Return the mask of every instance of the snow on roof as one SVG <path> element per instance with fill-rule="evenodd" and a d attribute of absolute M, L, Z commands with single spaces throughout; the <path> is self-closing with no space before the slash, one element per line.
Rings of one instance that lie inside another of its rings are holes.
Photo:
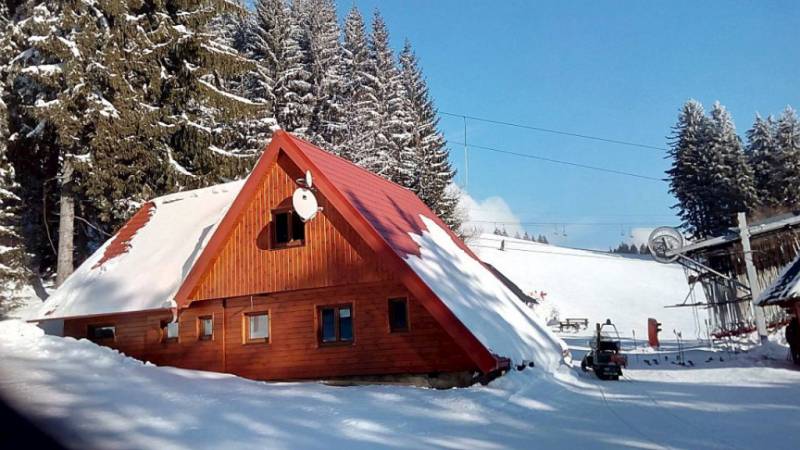
<path fill-rule="evenodd" d="M 154 199 L 150 202 L 153 206 L 149 220 L 137 230 L 127 243 L 127 250 L 103 262 L 108 246 L 115 244 L 117 235 L 110 239 L 80 266 L 43 304 L 32 320 L 40 320 L 170 308 L 174 306 L 173 297 L 205 246 L 217 225 L 242 187 L 243 180 L 169 195 Z"/>
<path fill-rule="evenodd" d="M 421 234 L 411 234 L 411 238 L 419 245 L 419 256 L 410 254 L 405 259 L 408 264 L 485 347 L 497 355 L 509 358 L 518 364 L 524 361 L 534 361 L 536 365 L 553 371 L 561 364 L 563 351 L 567 348 L 565 343 L 551 332 L 544 322 L 532 310 L 480 261 L 463 250 L 452 237 L 450 233 L 428 217 L 419 217 L 428 229 Z"/>
<path fill-rule="evenodd" d="M 766 288 L 762 291 L 757 300 L 756 305 L 763 306 L 778 304 L 790 299 L 800 298 L 800 254 L 794 261 L 786 266 L 778 277 Z"/>
<path fill-rule="evenodd" d="M 800 214 L 791 213 L 787 213 L 749 224 L 748 227 L 751 237 L 788 227 L 794 226 L 800 224 Z M 682 248 L 678 251 L 674 251 L 667 254 L 680 253 L 685 253 L 718 246 L 739 240 L 740 236 L 737 228 L 723 235 L 694 242 Z"/>

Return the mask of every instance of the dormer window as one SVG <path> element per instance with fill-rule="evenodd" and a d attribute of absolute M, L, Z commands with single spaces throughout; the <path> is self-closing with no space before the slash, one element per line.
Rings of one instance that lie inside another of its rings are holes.
<path fill-rule="evenodd" d="M 272 248 L 284 248 L 304 245 L 305 241 L 305 224 L 297 214 L 292 209 L 272 210 Z"/>

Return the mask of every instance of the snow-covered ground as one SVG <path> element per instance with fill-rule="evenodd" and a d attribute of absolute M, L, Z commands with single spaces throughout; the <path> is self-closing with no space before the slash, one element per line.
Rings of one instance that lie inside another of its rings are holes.
<path fill-rule="evenodd" d="M 701 339 L 706 337 L 705 310 L 687 307 L 669 308 L 664 307 L 683 303 L 690 291 L 682 266 L 674 264 L 666 265 L 655 262 L 648 256 L 628 256 L 568 248 L 487 234 L 470 239 L 467 243 L 481 259 L 495 267 L 527 293 L 546 293 L 541 314 L 547 316 L 551 309 L 556 309 L 560 318 L 589 318 L 590 327 L 609 318 L 615 323 L 621 335 L 631 337 L 634 329 L 638 339 L 647 339 L 647 319 L 651 317 L 662 323 L 662 339 L 674 339 L 673 330 L 681 332 L 684 339 Z M 705 301 L 702 291 L 698 285 L 688 303 Z"/>
<path fill-rule="evenodd" d="M 44 336 L 37 327 L 14 320 L 0 321 L 0 391 L 13 404 L 73 446 L 85 448 L 449 448 L 494 449 L 517 448 L 673 448 L 794 449 L 800 441 L 800 372 L 784 361 L 763 359 L 765 355 L 729 357 L 728 353 L 691 350 L 695 368 L 672 365 L 664 354 L 648 356 L 667 359 L 655 368 L 636 364 L 620 382 L 602 382 L 576 369 L 563 367 L 553 375 L 537 368 L 509 374 L 486 386 L 441 391 L 399 386 L 332 387 L 317 383 L 260 383 L 222 374 L 157 367 L 137 361 L 85 340 Z"/>

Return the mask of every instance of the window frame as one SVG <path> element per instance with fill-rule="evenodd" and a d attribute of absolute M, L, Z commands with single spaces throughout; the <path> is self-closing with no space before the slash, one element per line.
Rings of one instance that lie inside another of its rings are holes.
<path fill-rule="evenodd" d="M 317 305 L 316 310 L 316 315 L 317 343 L 319 347 L 327 347 L 350 346 L 354 345 L 356 341 L 355 330 L 355 311 L 353 302 L 346 302 L 342 303 L 326 304 Z M 325 342 L 323 339 L 323 318 L 322 311 L 326 309 L 333 309 L 335 313 L 334 318 L 334 333 L 337 340 Z M 346 308 L 350 309 L 351 329 L 351 339 L 342 341 L 340 333 L 340 310 Z"/>
<path fill-rule="evenodd" d="M 204 315 L 197 316 L 197 340 L 204 341 L 214 341 L 214 314 L 208 314 Z M 211 321 L 211 335 L 203 335 L 203 321 L 207 319 Z"/>
<path fill-rule="evenodd" d="M 270 249 L 281 249 L 305 246 L 306 242 L 305 224 L 291 207 L 282 207 L 282 208 L 271 209 L 270 224 Z M 289 238 L 289 242 L 278 242 L 277 240 L 276 217 L 281 214 L 288 214 L 287 230 Z M 303 239 L 294 239 L 294 224 L 295 220 L 299 220 L 303 227 Z"/>
<path fill-rule="evenodd" d="M 271 314 L 270 310 L 260 310 L 256 311 L 250 311 L 242 314 L 242 326 L 243 344 L 268 344 L 271 342 L 272 332 L 271 327 L 272 325 Z M 266 315 L 267 317 L 267 337 L 263 338 L 250 338 L 250 325 L 249 321 L 251 316 Z"/>
<path fill-rule="evenodd" d="M 115 342 L 117 334 L 116 333 L 116 325 L 112 323 L 98 323 L 96 324 L 87 324 L 87 330 L 86 335 L 89 340 L 93 342 Z M 94 330 L 101 328 L 111 328 L 113 331 L 113 335 L 110 337 L 97 338 L 95 335 Z"/>
<path fill-rule="evenodd" d="M 167 343 L 178 342 L 180 337 L 180 325 L 179 321 L 166 320 L 162 320 L 160 324 L 161 326 L 160 328 L 162 337 L 161 340 L 162 343 Z M 169 337 L 167 327 L 174 322 L 178 328 L 178 335 L 174 337 Z"/>
<path fill-rule="evenodd" d="M 391 334 L 400 333 L 405 333 L 409 332 L 411 328 L 410 319 L 410 314 L 408 297 L 404 296 L 399 296 L 395 297 L 391 297 L 387 299 L 387 317 L 389 333 Z M 392 302 L 402 302 L 404 306 L 405 316 L 405 327 L 396 329 L 393 328 L 392 319 Z"/>

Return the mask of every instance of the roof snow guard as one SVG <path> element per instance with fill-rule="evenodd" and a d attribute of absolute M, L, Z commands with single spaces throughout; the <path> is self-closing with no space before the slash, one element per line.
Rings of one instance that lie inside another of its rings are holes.
<path fill-rule="evenodd" d="M 756 303 L 759 306 L 777 305 L 792 300 L 800 298 L 800 255 L 794 261 L 785 267 L 781 273 L 759 296 Z"/>
<path fill-rule="evenodd" d="M 119 273 L 112 283 L 102 283 L 98 288 L 86 288 L 86 284 L 98 284 L 91 269 L 105 249 L 98 250 L 55 295 L 81 303 L 102 302 L 107 307 L 80 311 L 118 312 L 120 304 L 133 306 L 135 297 L 145 296 L 149 299 L 139 307 L 168 306 L 174 303 L 179 308 L 189 307 L 192 293 L 214 262 L 242 213 L 263 182 L 265 176 L 280 154 L 286 155 L 302 172 L 309 170 L 314 174 L 314 185 L 336 211 L 341 214 L 372 250 L 485 373 L 501 368 L 510 360 L 517 364 L 528 361 L 552 371 L 561 364 L 566 345 L 500 280 L 467 247 L 414 193 L 283 131 L 276 131 L 268 147 L 245 182 L 223 185 L 228 193 L 203 202 L 202 226 L 196 224 L 198 218 L 190 209 L 171 218 L 173 224 L 159 222 L 159 202 L 148 224 L 132 238 L 129 252 L 100 266 L 108 273 Z M 120 265 L 136 254 L 138 245 L 150 251 L 159 250 L 180 262 L 180 270 L 162 271 L 163 264 L 159 260 L 141 261 L 136 270 L 131 266 L 120 272 Z M 180 229 L 179 239 L 165 239 L 156 231 L 162 227 L 168 230 Z M 194 237 L 194 246 L 184 249 L 180 243 L 190 235 Z M 158 290 L 151 279 L 172 280 Z M 137 272 L 133 277 L 127 271 Z"/>

